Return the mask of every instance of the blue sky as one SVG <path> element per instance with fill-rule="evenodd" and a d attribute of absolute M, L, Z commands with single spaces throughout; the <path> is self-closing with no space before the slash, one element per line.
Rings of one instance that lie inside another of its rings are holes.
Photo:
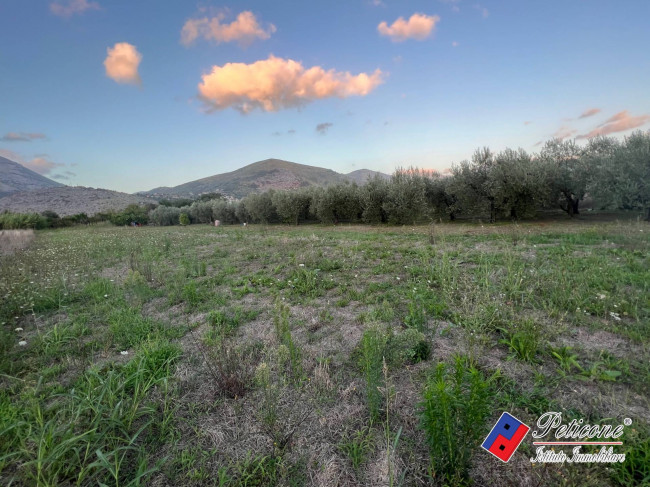
<path fill-rule="evenodd" d="M 650 128 L 650 65 L 648 61 L 650 2 L 590 0 L 528 1 L 515 0 L 397 1 L 352 0 L 327 2 L 257 1 L 192 3 L 145 0 L 4 0 L 0 5 L 0 153 L 61 182 L 132 192 L 181 183 L 238 168 L 256 161 L 273 157 L 348 172 L 362 167 L 391 173 L 396 167 L 413 165 L 442 170 L 470 156 L 477 147 L 539 149 L 537 143 L 557 135 L 571 138 L 597 133 L 624 137 L 633 127 Z M 141 59 L 135 72 L 110 76 L 104 63 L 110 49 L 123 44 Z M 328 85 L 321 94 L 304 95 L 313 87 L 302 75 L 313 67 L 322 68 L 318 79 Z M 290 90 L 279 75 L 291 59 L 302 64 Z M 257 34 L 239 32 L 239 15 L 246 11 L 254 20 Z M 198 30 L 191 42 L 181 42 L 181 32 L 188 21 Z M 256 98 L 256 82 L 273 82 L 276 90 Z M 240 62 L 237 73 L 223 67 Z M 318 124 L 328 124 L 328 130 L 316 131 Z M 199 98 L 201 82 L 209 86 Z M 370 80 L 359 85 L 361 73 Z M 377 27 L 385 21 L 384 35 Z M 242 115 L 244 103 L 251 110 Z"/>

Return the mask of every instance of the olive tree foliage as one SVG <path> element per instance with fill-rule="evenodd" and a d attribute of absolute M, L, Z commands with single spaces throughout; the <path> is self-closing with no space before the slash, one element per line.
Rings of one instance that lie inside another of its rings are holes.
<path fill-rule="evenodd" d="M 476 150 L 470 161 L 463 161 L 458 165 L 452 167 L 453 178 L 449 186 L 449 191 L 457 196 L 458 202 L 465 212 L 482 214 L 488 209 L 490 222 L 496 222 L 497 209 L 495 189 L 490 179 L 490 174 L 496 163 L 495 157 L 488 147 Z"/>
<path fill-rule="evenodd" d="M 585 198 L 590 175 L 589 158 L 584 157 L 583 149 L 571 140 L 552 139 L 546 142 L 541 151 L 539 156 L 541 160 L 547 167 L 550 189 L 550 195 L 569 216 L 579 214 L 579 203 Z"/>
<path fill-rule="evenodd" d="M 251 217 L 246 208 L 245 204 L 243 200 L 242 200 L 234 204 L 235 208 L 235 215 L 238 221 L 242 223 L 247 223 L 251 221 Z"/>
<path fill-rule="evenodd" d="M 346 184 L 329 185 L 327 188 L 317 190 L 313 193 L 313 197 L 311 211 L 322 223 L 356 222 L 360 220 L 363 212 L 360 201 L 359 194 L 359 187 L 355 184 Z"/>
<path fill-rule="evenodd" d="M 149 221 L 155 225 L 162 226 L 168 226 L 175 225 L 179 224 L 179 219 L 181 211 L 180 208 L 175 207 L 171 206 L 166 206 L 160 205 L 154 209 L 149 212 Z"/>
<path fill-rule="evenodd" d="M 211 200 L 212 214 L 212 220 L 219 220 L 225 224 L 234 224 L 238 223 L 238 219 L 236 214 L 237 206 L 233 203 L 223 200 Z"/>
<path fill-rule="evenodd" d="M 494 163 L 490 169 L 487 182 L 490 192 L 494 197 L 494 204 L 498 213 L 505 217 L 513 219 L 534 216 L 536 210 L 547 202 L 549 193 L 551 189 L 545 165 L 537 158 L 533 159 L 523 148 L 518 150 L 506 149 L 495 156 Z"/>
<path fill-rule="evenodd" d="M 251 222 L 256 223 L 261 223 L 265 224 L 278 222 L 279 218 L 274 204 L 273 203 L 273 195 L 276 191 L 270 190 L 263 193 L 256 194 L 256 193 L 248 195 L 242 200 L 246 211 L 250 217 Z"/>
<path fill-rule="evenodd" d="M 633 210 L 643 210 L 646 214 L 646 220 L 650 222 L 650 132 L 636 131 L 621 143 L 609 138 L 591 139 L 584 152 L 590 160 L 593 175 L 589 187 L 590 194 L 605 208 L 611 208 Z"/>
<path fill-rule="evenodd" d="M 212 201 L 196 201 L 188 207 L 183 207 L 184 210 L 186 210 L 189 216 L 192 223 L 212 223 L 213 219 L 212 210 Z"/>
<path fill-rule="evenodd" d="M 306 190 L 289 190 L 285 191 L 276 191 L 272 196 L 272 202 L 276 209 L 278 216 L 284 223 L 288 223 L 298 225 L 300 220 L 306 220 L 309 216 L 309 211 L 311 200 L 311 194 Z"/>
<path fill-rule="evenodd" d="M 390 182 L 387 193 L 385 203 L 381 206 L 387 215 L 388 221 L 395 224 L 412 224 L 420 220 L 425 214 L 426 207 L 424 178 L 420 171 L 415 168 L 404 169 L 399 167 L 392 176 Z"/>
<path fill-rule="evenodd" d="M 366 223 L 384 223 L 388 221 L 387 214 L 383 207 L 387 200 L 389 187 L 388 180 L 376 175 L 370 179 L 362 186 L 358 188 L 359 202 L 362 212 L 362 220 Z"/>
<path fill-rule="evenodd" d="M 460 210 L 458 198 L 453 190 L 453 176 L 444 176 L 436 172 L 431 172 L 424 177 L 426 203 L 432 218 L 448 218 L 453 222 Z"/>

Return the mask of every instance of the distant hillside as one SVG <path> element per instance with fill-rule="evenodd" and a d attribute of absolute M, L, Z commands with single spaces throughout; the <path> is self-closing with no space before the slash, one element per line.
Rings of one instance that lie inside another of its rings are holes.
<path fill-rule="evenodd" d="M 370 179 L 376 176 L 380 177 L 387 180 L 390 179 L 390 175 L 376 171 L 365 169 L 361 169 L 349 173 L 345 175 L 349 180 L 358 184 L 358 185 L 362 185 L 366 183 Z"/>
<path fill-rule="evenodd" d="M 74 187 L 62 186 L 60 187 L 13 193 L 0 199 L 0 212 L 6 210 L 14 212 L 33 212 L 40 213 L 47 210 L 51 210 L 62 216 L 85 213 L 89 216 L 111 210 L 120 210 L 131 204 L 152 203 L 152 199 L 140 196 L 108 190 L 83 187 Z"/>
<path fill-rule="evenodd" d="M 0 156 L 0 197 L 1 197 L 17 192 L 35 190 L 45 188 L 63 187 L 62 184 L 47 178 L 30 170 L 20 164 Z"/>
<path fill-rule="evenodd" d="M 194 197 L 206 193 L 219 192 L 225 195 L 240 198 L 255 192 L 262 192 L 269 189 L 293 189 L 310 186 L 324 186 L 351 181 L 363 184 L 367 178 L 367 173 L 375 173 L 374 171 L 364 170 L 355 171 L 347 175 L 340 174 L 332 170 L 275 159 L 267 159 L 246 166 L 231 172 L 211 176 L 172 187 L 159 187 L 139 194 L 150 195 L 158 198 L 177 197 Z"/>

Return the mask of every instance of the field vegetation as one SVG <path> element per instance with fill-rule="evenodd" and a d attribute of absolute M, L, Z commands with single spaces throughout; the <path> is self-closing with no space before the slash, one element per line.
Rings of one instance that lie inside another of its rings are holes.
<path fill-rule="evenodd" d="M 306 225 L 127 227 L 103 224 L 34 232 L 0 258 L 0 484 L 19 486 L 92 485 L 126 486 L 407 485 L 644 485 L 650 477 L 650 349 L 650 252 L 648 223 L 624 216 L 606 219 L 593 214 L 579 218 L 518 223 L 440 223 L 416 226 Z M 503 410 L 532 425 L 544 411 L 561 411 L 566 419 L 583 419 L 588 423 L 618 424 L 630 417 L 621 448 L 629 456 L 623 464 L 530 464 L 534 446 L 526 441 L 507 465 L 499 462 L 478 446 Z"/>

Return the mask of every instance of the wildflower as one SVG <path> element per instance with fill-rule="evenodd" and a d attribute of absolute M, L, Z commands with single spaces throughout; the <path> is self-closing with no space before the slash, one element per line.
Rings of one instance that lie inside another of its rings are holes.
<path fill-rule="evenodd" d="M 598 298 L 602 300 L 606 298 L 606 295 L 604 294 L 598 294 Z"/>
<path fill-rule="evenodd" d="M 107 298 L 108 298 L 108 294 L 105 294 L 104 297 Z"/>
<path fill-rule="evenodd" d="M 23 328 L 21 327 L 17 327 L 16 329 L 15 327 L 15 332 L 22 332 L 23 330 Z"/>
<path fill-rule="evenodd" d="M 121 353 L 120 351 L 121 355 L 128 355 L 128 351 L 121 351 Z"/>
<path fill-rule="evenodd" d="M 610 310 L 609 314 L 613 319 L 617 321 L 621 321 L 620 315 L 618 313 L 612 312 Z"/>
<path fill-rule="evenodd" d="M 299 267 L 305 267 L 305 265 L 303 264 L 299 264 Z"/>
<path fill-rule="evenodd" d="M 21 346 L 25 346 L 27 345 L 27 341 L 23 340 L 22 340 L 18 342 L 18 345 Z"/>
<path fill-rule="evenodd" d="M 398 275 L 396 278 L 399 282 L 400 278 Z"/>

